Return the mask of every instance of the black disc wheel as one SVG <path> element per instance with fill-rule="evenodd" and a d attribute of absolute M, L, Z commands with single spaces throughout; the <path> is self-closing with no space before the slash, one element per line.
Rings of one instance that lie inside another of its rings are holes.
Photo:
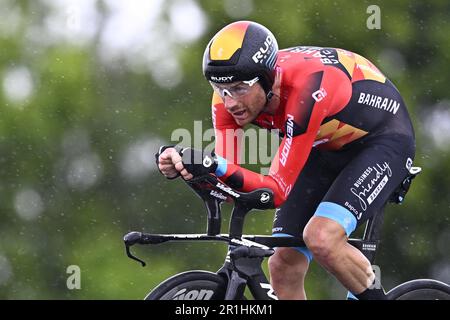
<path fill-rule="evenodd" d="M 206 271 L 190 271 L 178 274 L 166 280 L 160 284 L 145 297 L 145 300 L 224 300 L 226 289 L 226 284 L 222 277 L 214 273 Z"/>
<path fill-rule="evenodd" d="M 387 298 L 390 300 L 450 300 L 450 286 L 442 282 L 434 280 L 428 279 L 419 279 L 406 282 L 394 288 L 387 293 Z"/>

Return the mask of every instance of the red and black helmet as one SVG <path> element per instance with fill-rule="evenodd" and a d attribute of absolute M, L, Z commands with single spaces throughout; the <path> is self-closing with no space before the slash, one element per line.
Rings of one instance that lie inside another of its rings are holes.
<path fill-rule="evenodd" d="M 258 77 L 261 84 L 266 93 L 270 92 L 275 78 L 275 66 L 277 58 L 278 49 L 278 45 L 276 40 L 272 33 L 265 27 L 257 23 L 249 21 L 239 21 L 230 24 L 221 29 L 211 40 L 206 48 L 203 59 L 203 72 L 208 81 L 219 83 L 228 83 L 238 81 L 247 81 Z"/>

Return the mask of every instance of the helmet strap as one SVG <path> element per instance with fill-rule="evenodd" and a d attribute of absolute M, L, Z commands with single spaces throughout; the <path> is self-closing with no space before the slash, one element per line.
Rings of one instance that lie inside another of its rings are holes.
<path fill-rule="evenodd" d="M 275 94 L 270 90 L 266 95 L 266 101 L 264 107 L 258 115 L 265 111 L 265 110 L 267 107 L 270 101 Z"/>

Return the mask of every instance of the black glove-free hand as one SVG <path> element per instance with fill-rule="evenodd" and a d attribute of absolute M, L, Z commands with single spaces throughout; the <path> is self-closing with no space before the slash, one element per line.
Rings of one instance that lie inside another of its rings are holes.
<path fill-rule="evenodd" d="M 160 156 L 166 149 L 170 148 L 174 148 L 180 155 L 181 157 L 182 153 L 182 147 L 175 145 L 168 145 L 166 146 L 161 146 L 158 151 L 155 155 L 156 164 L 158 169 L 160 172 L 160 173 L 164 175 L 164 173 L 160 170 L 159 165 L 160 164 L 159 161 Z M 166 176 L 167 179 L 174 179 L 180 176 L 181 175 L 178 171 L 177 175 L 176 175 L 172 177 L 168 177 Z"/>

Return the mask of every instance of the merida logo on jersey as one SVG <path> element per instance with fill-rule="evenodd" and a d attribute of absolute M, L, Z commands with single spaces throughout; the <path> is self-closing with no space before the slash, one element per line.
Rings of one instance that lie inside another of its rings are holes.
<path fill-rule="evenodd" d="M 290 114 L 287 115 L 288 118 L 286 124 L 286 140 L 283 147 L 280 157 L 280 161 L 283 166 L 283 168 L 286 164 L 289 153 L 291 148 L 294 129 L 294 120 L 293 122 L 294 117 Z"/>
<path fill-rule="evenodd" d="M 234 192 L 231 188 L 220 183 L 217 183 L 216 186 L 217 187 L 223 191 L 237 198 L 241 197 L 240 196 L 238 193 Z"/>
<path fill-rule="evenodd" d="M 253 61 L 256 63 L 258 63 L 268 55 L 265 55 L 269 49 L 271 44 L 273 43 L 273 39 L 269 36 L 267 36 L 262 47 L 260 47 L 258 51 L 252 56 Z"/>
<path fill-rule="evenodd" d="M 358 99 L 358 103 L 361 104 L 384 110 L 392 113 L 395 115 L 400 107 L 400 103 L 394 100 L 395 99 L 383 98 L 382 97 L 375 95 L 361 92 Z"/>

